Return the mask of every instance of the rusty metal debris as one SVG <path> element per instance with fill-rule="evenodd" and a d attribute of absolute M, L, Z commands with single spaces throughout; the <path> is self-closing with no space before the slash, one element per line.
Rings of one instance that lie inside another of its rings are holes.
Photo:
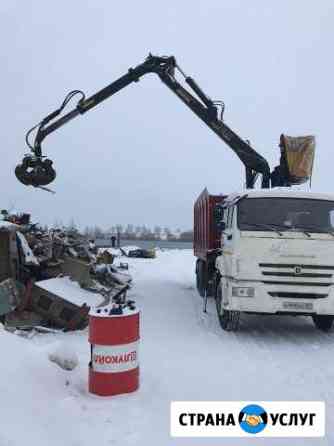
<path fill-rule="evenodd" d="M 83 329 L 88 325 L 88 313 L 91 306 L 101 306 L 116 303 L 120 301 L 125 302 L 126 294 L 132 280 L 131 276 L 124 270 L 127 264 L 114 265 L 114 255 L 106 251 L 102 252 L 97 250 L 93 241 L 87 239 L 74 230 L 56 229 L 43 229 L 37 224 L 31 222 L 29 214 L 11 214 L 6 211 L 1 211 L 0 228 L 0 320 L 9 331 L 19 330 L 22 334 L 25 330 L 33 329 L 38 331 L 58 329 L 68 330 Z"/>
<path fill-rule="evenodd" d="M 13 311 L 20 306 L 21 302 L 22 302 L 25 288 L 21 283 L 11 278 L 8 278 L 0 283 L 0 316 L 9 313 Z"/>

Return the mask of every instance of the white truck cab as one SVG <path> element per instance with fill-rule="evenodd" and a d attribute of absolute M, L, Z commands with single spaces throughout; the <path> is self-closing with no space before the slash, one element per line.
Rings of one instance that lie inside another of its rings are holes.
<path fill-rule="evenodd" d="M 215 261 L 215 295 L 220 323 L 223 329 L 234 330 L 238 328 L 239 316 L 243 313 L 305 315 L 312 316 L 315 325 L 326 332 L 332 327 L 334 316 L 334 195 L 271 189 L 248 191 L 230 195 L 224 201 L 221 240 L 221 250 Z"/>

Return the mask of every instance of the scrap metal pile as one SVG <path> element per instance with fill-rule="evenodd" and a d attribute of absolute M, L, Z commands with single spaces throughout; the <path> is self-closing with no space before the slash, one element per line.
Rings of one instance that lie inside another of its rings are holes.
<path fill-rule="evenodd" d="M 8 330 L 32 330 L 45 331 L 57 329 L 73 330 L 85 328 L 88 323 L 88 314 L 91 307 L 103 308 L 108 307 L 111 312 L 120 312 L 127 307 L 133 308 L 134 302 L 127 299 L 127 291 L 132 280 L 131 276 L 125 271 L 129 266 L 125 263 L 116 264 L 116 251 L 96 249 L 94 242 L 82 236 L 77 230 L 51 229 L 43 229 L 39 225 L 31 223 L 29 214 L 10 214 L 6 211 L 1 211 L 0 226 L 0 320 Z"/>

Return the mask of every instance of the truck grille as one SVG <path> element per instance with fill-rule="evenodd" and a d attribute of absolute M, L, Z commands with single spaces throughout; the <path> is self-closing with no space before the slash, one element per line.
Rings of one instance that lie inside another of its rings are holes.
<path fill-rule="evenodd" d="M 297 277 L 317 278 L 331 278 L 332 274 L 311 273 L 301 273 L 297 274 L 293 272 L 284 272 L 278 271 L 280 272 L 263 271 L 262 274 L 268 276 L 290 277 L 294 277 L 299 276 Z"/>
<path fill-rule="evenodd" d="M 329 295 L 327 294 L 313 293 L 308 293 L 288 292 L 269 292 L 268 294 L 273 297 L 285 298 L 289 298 L 298 299 L 298 298 L 305 299 L 316 299 L 325 298 Z"/>
<path fill-rule="evenodd" d="M 274 263 L 258 263 L 263 277 L 263 283 L 270 285 L 309 286 L 316 287 L 329 287 L 333 282 L 334 266 L 326 265 L 294 264 Z M 318 295 L 321 297 L 326 297 L 326 295 Z M 287 296 L 278 296 L 281 297 L 289 297 Z"/>
<path fill-rule="evenodd" d="M 260 263 L 259 265 L 260 267 L 273 268 L 295 268 L 296 266 L 300 266 L 300 267 L 305 269 L 322 270 L 329 270 L 334 271 L 334 264 L 333 266 L 325 265 L 319 265 L 291 264 L 286 264 L 276 263 L 278 264 L 270 263 Z"/>

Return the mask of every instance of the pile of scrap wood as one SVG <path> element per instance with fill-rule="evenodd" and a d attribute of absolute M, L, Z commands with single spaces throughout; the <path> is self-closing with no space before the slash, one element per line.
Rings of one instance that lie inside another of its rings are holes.
<path fill-rule="evenodd" d="M 98 251 L 92 241 L 87 239 L 74 230 L 54 229 L 43 229 L 36 224 L 31 224 L 29 214 L 11 215 L 2 210 L 2 220 L 0 220 L 0 319 L 7 329 L 64 329 L 68 330 L 81 329 L 87 326 L 90 307 L 108 306 L 122 297 L 123 304 L 131 281 L 131 276 L 123 271 L 126 265 L 122 264 L 115 266 L 113 254 Z"/>

